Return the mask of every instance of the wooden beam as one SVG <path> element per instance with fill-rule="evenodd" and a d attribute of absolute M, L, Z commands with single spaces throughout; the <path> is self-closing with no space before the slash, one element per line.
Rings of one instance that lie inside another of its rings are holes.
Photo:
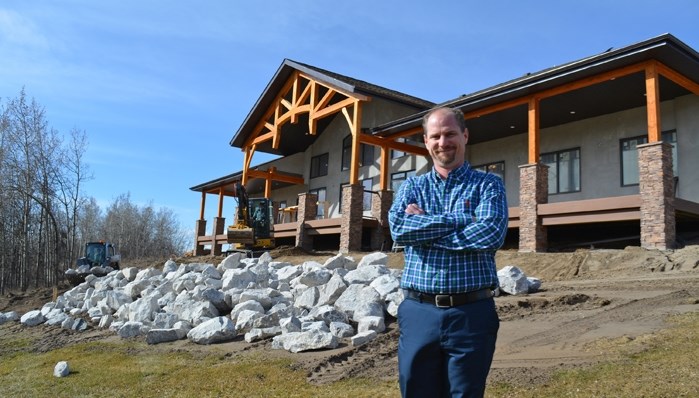
<path fill-rule="evenodd" d="M 199 220 L 204 220 L 205 210 L 206 196 L 206 192 L 202 191 L 202 194 L 200 208 L 200 215 Z"/>
<path fill-rule="evenodd" d="M 656 63 L 650 63 L 645 70 L 646 99 L 647 107 L 648 141 L 650 143 L 660 142 L 661 138 L 660 99 L 658 73 Z"/>
<path fill-rule="evenodd" d="M 222 217 L 223 211 L 224 187 L 223 189 L 223 186 L 219 188 L 219 195 L 218 208 L 217 217 L 220 218 Z"/>
<path fill-rule="evenodd" d="M 531 164 L 538 163 L 539 159 L 540 121 L 540 103 L 537 97 L 533 97 L 529 100 L 528 107 L 528 163 Z"/>
<path fill-rule="evenodd" d="M 272 126 L 271 131 L 265 134 L 257 136 L 257 138 L 253 141 L 252 141 L 251 145 L 255 145 L 269 140 L 271 139 L 273 140 L 277 134 L 277 130 L 276 127 Z"/>
<path fill-rule="evenodd" d="M 272 180 L 277 181 L 284 182 L 292 184 L 304 184 L 304 181 L 302 177 L 290 176 L 291 175 L 280 174 L 276 172 L 271 173 L 264 171 L 256 170 L 252 169 L 248 171 L 249 178 L 259 178 L 264 179 L 270 176 Z"/>
<path fill-rule="evenodd" d="M 361 107 L 359 101 L 354 101 L 353 118 L 350 126 L 352 137 L 351 158 L 350 175 L 349 184 L 358 184 L 359 158 L 361 126 Z"/>
<path fill-rule="evenodd" d="M 388 189 L 389 178 L 390 162 L 389 163 L 390 157 L 390 149 L 385 145 L 380 147 L 381 148 L 380 169 L 380 188 L 383 192 Z"/>
<path fill-rule="evenodd" d="M 350 97 L 332 105 L 326 107 L 320 110 L 316 110 L 314 117 L 316 119 L 320 119 L 324 117 L 340 111 L 345 107 L 350 106 L 354 104 L 358 101 Z"/>
<path fill-rule="evenodd" d="M 428 156 L 429 154 L 426 148 L 405 143 L 392 141 L 393 137 L 391 135 L 391 139 L 362 133 L 360 136 L 360 141 L 363 143 L 369 144 L 381 147 L 386 146 L 390 149 L 393 149 L 413 154 L 420 155 Z"/>
<path fill-rule="evenodd" d="M 670 80 L 692 92 L 692 93 L 699 96 L 699 84 L 698 84 L 663 64 L 658 62 L 657 67 L 658 73 L 664 76 Z"/>
<path fill-rule="evenodd" d="M 276 171 L 276 167 L 271 167 L 268 171 L 268 177 L 266 178 L 265 185 L 265 193 L 264 197 L 268 199 L 272 198 L 271 197 L 272 183 L 272 176 L 275 172 Z"/>

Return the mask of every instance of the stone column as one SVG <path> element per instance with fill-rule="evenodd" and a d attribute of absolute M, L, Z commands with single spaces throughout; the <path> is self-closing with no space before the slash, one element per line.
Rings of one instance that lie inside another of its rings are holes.
<path fill-rule="evenodd" d="M 304 249 L 305 250 L 313 250 L 313 238 L 307 234 L 305 226 L 306 220 L 313 220 L 316 218 L 317 210 L 317 194 L 307 193 L 298 194 L 299 199 L 298 203 L 297 218 L 296 241 L 296 246 Z"/>
<path fill-rule="evenodd" d="M 379 190 L 376 194 L 372 194 L 372 207 L 371 212 L 373 217 L 377 219 L 379 224 L 377 228 L 375 228 L 372 234 L 371 245 L 371 250 L 378 250 L 382 248 L 385 250 L 390 250 L 391 239 L 390 238 L 388 218 L 388 212 L 392 204 L 394 192 L 389 190 Z"/>
<path fill-rule="evenodd" d="M 222 251 L 222 244 L 217 240 L 217 236 L 225 233 L 225 217 L 214 217 L 213 227 L 212 250 L 212 254 L 216 256 L 221 255 Z"/>
<path fill-rule="evenodd" d="M 364 190 L 361 184 L 345 185 L 342 190 L 342 207 L 340 245 L 339 251 L 342 253 L 347 253 L 351 251 L 361 251 L 362 233 L 363 205 L 363 194 Z"/>
<path fill-rule="evenodd" d="M 674 202 L 674 192 L 673 165 L 671 145 L 663 142 L 637 145 L 639 161 L 639 190 L 641 198 L 641 214 L 640 218 L 641 238 L 641 246 L 645 248 L 664 250 L 674 248 L 676 237 L 676 226 Z"/>
<path fill-rule="evenodd" d="M 538 204 L 548 203 L 548 166 L 538 163 L 519 166 L 520 170 L 520 196 L 519 207 L 520 215 L 519 238 L 519 252 L 542 252 L 547 250 L 547 233 L 546 228 L 542 225 L 542 221 L 537 212 L 537 208 Z"/>
<path fill-rule="evenodd" d="M 198 237 L 205 236 L 206 232 L 206 227 L 207 221 L 203 219 L 199 219 L 201 220 L 196 220 L 195 229 L 194 253 L 194 255 L 199 256 L 204 255 L 204 246 L 199 244 Z"/>

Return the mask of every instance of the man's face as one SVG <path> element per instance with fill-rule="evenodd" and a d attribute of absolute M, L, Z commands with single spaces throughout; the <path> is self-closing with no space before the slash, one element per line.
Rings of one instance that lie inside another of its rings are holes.
<path fill-rule="evenodd" d="M 424 135 L 424 140 L 429 153 L 436 167 L 446 170 L 452 170 L 462 165 L 465 158 L 465 148 L 468 138 L 468 130 L 461 131 L 459 125 L 451 112 L 445 111 L 437 111 L 428 117 L 427 128 Z"/>

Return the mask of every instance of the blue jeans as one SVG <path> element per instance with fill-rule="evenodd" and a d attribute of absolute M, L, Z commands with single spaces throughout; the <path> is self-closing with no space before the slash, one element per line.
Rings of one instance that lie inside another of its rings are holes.
<path fill-rule="evenodd" d="M 398 321 L 400 332 L 398 353 L 400 389 L 403 397 L 483 397 L 486 380 L 494 353 L 499 322 L 495 307 L 494 300 L 490 298 L 451 308 L 439 308 L 431 304 L 409 299 L 403 300 L 398 310 Z"/>

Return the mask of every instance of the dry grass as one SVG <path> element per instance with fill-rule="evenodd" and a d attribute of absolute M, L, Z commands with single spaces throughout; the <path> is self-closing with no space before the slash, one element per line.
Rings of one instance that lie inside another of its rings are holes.
<path fill-rule="evenodd" d="M 214 349 L 209 353 L 165 350 L 134 341 L 122 341 L 115 343 L 83 343 L 43 353 L 27 352 L 32 343 L 22 334 L 6 334 L 0 341 L 0 397 L 182 397 L 186 396 L 207 397 L 399 397 L 398 383 L 361 379 L 353 379 L 321 386 L 306 383 L 306 375 L 290 359 L 270 359 L 258 353 L 243 353 L 230 356 L 217 354 Z M 699 312 L 671 317 L 672 327 L 656 334 L 632 338 L 620 338 L 596 342 L 590 349 L 607 352 L 610 361 L 583 369 L 559 372 L 545 385 L 530 386 L 494 385 L 487 389 L 487 397 L 699 397 L 699 372 L 696 367 L 699 356 Z M 72 373 L 68 378 L 57 378 L 52 375 L 55 364 L 63 360 L 70 362 Z"/>
<path fill-rule="evenodd" d="M 15 352 L 10 354 L 0 353 L 0 397 L 177 397 L 323 397 L 327 396 L 348 397 L 389 397 L 398 395 L 397 383 L 380 383 L 363 379 L 341 382 L 333 385 L 317 386 L 307 383 L 305 371 L 295 370 L 292 361 L 279 359 L 269 360 L 254 354 L 231 357 L 212 354 L 193 354 L 185 351 L 171 352 L 153 349 L 140 342 L 127 341 L 118 343 L 84 343 L 44 353 Z M 71 369 L 70 377 L 58 378 L 53 376 L 53 368 L 58 361 L 67 361 Z M 24 340 L 5 338 L 0 344 L 5 347 L 27 344 Z"/>
<path fill-rule="evenodd" d="M 699 397 L 699 370 L 696 365 L 699 355 L 699 313 L 688 313 L 672 317 L 670 321 L 674 326 L 657 334 L 643 336 L 636 338 L 621 338 L 598 342 L 594 348 L 608 353 L 609 362 L 584 369 L 560 372 L 545 386 L 514 386 L 502 384 L 490 388 L 487 395 L 491 397 L 655 397 Z"/>

